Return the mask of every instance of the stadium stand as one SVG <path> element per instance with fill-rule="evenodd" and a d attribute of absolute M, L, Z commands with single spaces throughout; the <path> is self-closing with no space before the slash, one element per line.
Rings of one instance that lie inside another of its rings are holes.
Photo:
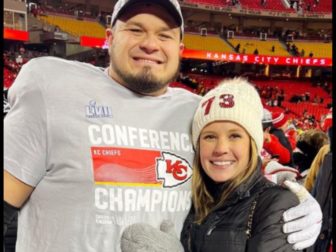
<path fill-rule="evenodd" d="M 202 36 L 198 34 L 192 34 L 188 33 L 190 34 L 185 34 L 184 40 L 183 41 L 187 49 L 200 50 L 216 51 L 223 52 L 233 52 L 234 50 L 222 39 L 217 35 L 212 35 Z"/>
<path fill-rule="evenodd" d="M 53 15 L 42 15 L 44 16 L 39 16 L 40 20 L 41 20 L 48 23 L 49 24 L 59 27 L 61 30 L 71 34 L 75 36 L 88 36 L 100 38 L 104 38 L 105 36 L 105 27 L 104 27 L 96 21 L 80 20 L 76 19 L 73 17 L 68 17 Z"/>
<path fill-rule="evenodd" d="M 192 3 L 196 3 L 208 5 L 223 7 L 229 5 L 229 4 L 231 1 L 215 0 L 187 0 L 184 2 L 189 3 L 187 2 Z"/>
<path fill-rule="evenodd" d="M 316 41 L 305 41 L 297 40 L 294 42 L 292 42 L 290 43 L 291 47 L 294 43 L 298 49 L 299 53 L 300 52 L 303 50 L 304 50 L 306 54 L 304 56 L 308 57 L 310 53 L 312 53 L 314 57 L 330 57 L 331 54 L 332 56 L 332 42 L 328 43 Z"/>
<path fill-rule="evenodd" d="M 260 9 L 278 11 L 291 12 L 295 12 L 295 10 L 286 7 L 282 2 L 283 1 L 275 0 L 268 0 L 264 2 L 266 3 L 262 5 L 260 1 L 242 0 L 240 0 L 240 3 L 242 7 L 245 7 L 251 9 Z"/>
<path fill-rule="evenodd" d="M 267 41 L 263 41 L 259 39 L 247 38 L 241 37 L 236 37 L 232 39 L 228 39 L 229 42 L 236 48 L 239 43 L 240 45 L 240 53 L 253 54 L 255 49 L 257 48 L 259 52 L 259 54 L 263 55 L 290 56 L 289 52 L 286 50 L 284 45 L 277 39 L 268 39 Z M 274 46 L 274 50 L 272 50 L 273 45 Z"/>
<path fill-rule="evenodd" d="M 330 12 L 332 9 L 332 0 L 325 0 L 319 1 L 309 0 L 305 0 L 304 2 L 305 10 L 308 11 L 307 8 L 309 5 L 310 12 L 323 13 L 330 13 Z"/>
<path fill-rule="evenodd" d="M 306 112 L 310 115 L 313 115 L 319 123 L 324 115 L 328 113 L 328 105 L 331 101 L 330 93 L 329 93 L 321 86 L 313 86 L 310 82 L 304 81 L 282 80 L 253 80 L 252 82 L 255 84 L 261 95 L 263 103 L 266 108 L 271 108 L 271 110 L 281 112 L 286 110 L 293 118 L 298 118 Z M 189 74 L 189 77 L 195 79 L 196 81 L 204 86 L 206 91 L 210 90 L 218 84 L 224 77 L 211 75 L 212 76 L 206 76 L 198 74 Z M 276 98 L 282 89 L 284 93 L 284 100 L 280 106 L 275 106 L 269 103 L 272 100 Z M 175 83 L 172 85 L 175 86 L 183 87 L 186 85 Z M 299 98 L 297 101 L 291 100 L 295 95 Z M 187 89 L 193 92 L 196 92 L 188 87 Z M 270 92 L 270 94 L 266 93 Z"/>

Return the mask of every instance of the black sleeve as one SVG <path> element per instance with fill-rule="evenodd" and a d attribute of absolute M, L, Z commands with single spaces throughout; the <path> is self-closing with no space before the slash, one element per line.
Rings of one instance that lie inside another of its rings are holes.
<path fill-rule="evenodd" d="M 18 213 L 19 209 L 9 204 L 5 201 L 4 202 L 4 207 L 3 205 L 4 215 L 4 220 L 3 218 L 4 224 L 4 234 L 3 234 L 5 237 L 7 230 L 8 227 L 16 217 Z"/>
<path fill-rule="evenodd" d="M 332 207 L 332 153 L 328 153 L 325 157 L 317 176 L 315 183 L 312 190 L 312 195 L 317 201 L 320 205 L 323 214 L 322 227 L 321 231 L 332 230 L 332 218 L 333 214 Z"/>
<path fill-rule="evenodd" d="M 293 193 L 286 189 L 278 186 L 268 189 L 259 196 L 256 207 L 253 219 L 252 232 L 252 237 L 248 240 L 247 251 L 252 252 L 258 251 L 259 252 L 269 252 L 273 251 L 280 252 L 295 251 L 292 247 L 294 245 L 287 243 L 287 235 L 282 230 L 284 222 L 282 217 L 284 212 L 288 209 L 299 204 L 299 200 Z"/>

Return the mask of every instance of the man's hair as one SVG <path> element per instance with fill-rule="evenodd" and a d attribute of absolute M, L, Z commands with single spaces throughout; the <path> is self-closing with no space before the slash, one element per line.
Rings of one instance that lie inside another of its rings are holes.
<path fill-rule="evenodd" d="M 115 5 L 112 13 L 111 22 L 111 27 L 113 27 L 116 22 L 120 17 L 122 14 L 127 13 L 127 9 L 131 7 L 135 4 L 144 3 L 148 4 L 152 4 L 153 3 L 161 6 L 173 17 L 176 22 L 176 24 L 180 27 L 181 35 L 181 40 L 182 40 L 184 33 L 184 20 L 182 14 L 181 8 L 179 2 L 176 0 L 118 0 Z"/>

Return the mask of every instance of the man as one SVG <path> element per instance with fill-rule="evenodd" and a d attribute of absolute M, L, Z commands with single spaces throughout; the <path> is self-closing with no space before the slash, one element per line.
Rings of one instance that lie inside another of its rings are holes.
<path fill-rule="evenodd" d="M 278 137 L 279 135 L 280 134 L 276 135 L 270 133 L 271 130 L 275 131 L 278 129 L 275 129 L 272 120 L 272 113 L 268 110 L 264 108 L 264 113 L 262 122 L 264 134 L 264 141 L 263 145 L 264 151 L 266 151 L 272 159 L 277 159 L 278 163 L 284 164 L 289 163 L 290 159 L 290 152 L 280 141 Z"/>
<path fill-rule="evenodd" d="M 285 112 L 273 112 L 272 115 L 272 119 L 273 127 L 270 128 L 269 133 L 277 137 L 280 143 L 287 151 L 289 155 L 283 162 L 280 162 L 284 165 L 287 165 L 293 167 L 294 167 L 293 158 L 293 151 L 292 146 L 289 139 L 286 135 L 287 128 L 289 123 L 288 122 L 288 117 L 283 113 Z"/>
<path fill-rule="evenodd" d="M 165 219 L 173 219 L 177 233 L 181 231 L 184 219 L 190 208 L 190 190 L 191 164 L 194 154 L 190 137 L 190 125 L 199 97 L 184 90 L 168 88 L 168 84 L 178 75 L 180 57 L 183 49 L 183 20 L 178 2 L 174 0 L 151 1 L 123 0 L 116 4 L 112 17 L 112 28 L 106 31 L 109 46 L 110 66 L 103 70 L 88 64 L 75 62 L 49 57 L 34 59 L 24 66 L 9 92 L 10 111 L 5 120 L 5 142 L 4 181 L 5 225 L 19 208 L 18 234 L 16 250 L 28 252 L 51 251 L 120 251 L 120 236 L 125 227 L 140 220 L 156 227 Z M 291 234 L 288 239 L 296 245 L 310 246 L 315 240 L 316 230 L 302 238 L 302 232 Z M 321 218 L 317 203 L 308 200 L 318 211 L 310 209 L 304 212 L 318 212 L 317 218 L 307 218 L 314 223 Z M 283 228 L 290 232 L 300 230 L 302 226 L 292 222 Z M 305 227 L 321 227 L 305 222 Z M 297 217 L 290 213 L 289 219 Z"/>

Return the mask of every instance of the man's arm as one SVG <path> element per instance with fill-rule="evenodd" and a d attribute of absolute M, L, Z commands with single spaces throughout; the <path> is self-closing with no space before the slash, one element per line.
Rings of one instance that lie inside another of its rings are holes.
<path fill-rule="evenodd" d="M 6 171 L 4 171 L 4 208 L 3 206 L 4 212 L 4 237 L 7 231 L 7 227 L 12 221 L 21 207 L 26 201 L 34 189 L 34 187 L 28 185 L 18 179 Z"/>
<path fill-rule="evenodd" d="M 283 217 L 285 223 L 283 226 L 283 232 L 289 234 L 287 238 L 288 243 L 293 244 L 293 249 L 298 250 L 303 249 L 312 246 L 315 242 L 320 232 L 322 224 L 322 212 L 319 204 L 309 193 L 303 186 L 295 182 L 289 181 L 287 179 L 284 183 L 288 189 L 289 189 L 298 197 L 300 201 L 299 205 L 291 208 L 284 212 Z"/>
<path fill-rule="evenodd" d="M 20 208 L 28 198 L 34 189 L 35 188 L 31 186 L 27 184 L 26 184 L 12 175 L 8 172 L 4 170 L 4 201 L 5 201 L 9 204 L 17 208 Z"/>

